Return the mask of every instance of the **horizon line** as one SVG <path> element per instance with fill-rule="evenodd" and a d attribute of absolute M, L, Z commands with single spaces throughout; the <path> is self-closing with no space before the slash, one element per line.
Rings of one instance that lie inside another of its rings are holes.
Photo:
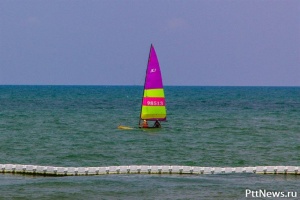
<path fill-rule="evenodd" d="M 136 86 L 141 87 L 144 85 L 136 84 L 122 84 L 124 85 L 116 84 L 0 84 L 0 86 L 87 86 L 87 87 L 91 86 L 95 87 L 100 86 L 116 86 L 120 87 L 125 86 Z M 298 86 L 296 85 L 164 85 L 164 87 L 300 87 L 298 84 Z"/>

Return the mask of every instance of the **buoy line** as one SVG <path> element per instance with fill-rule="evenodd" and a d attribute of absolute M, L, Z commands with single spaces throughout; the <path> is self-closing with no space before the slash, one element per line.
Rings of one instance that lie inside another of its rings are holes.
<path fill-rule="evenodd" d="M 11 164 L 0 164 L 0 173 L 5 173 L 28 174 L 34 175 L 55 176 L 80 176 L 95 175 L 118 174 L 192 174 L 196 175 L 205 174 L 221 174 L 244 173 L 271 174 L 289 174 L 300 175 L 299 166 L 265 166 L 243 167 L 203 167 L 197 166 L 157 165 L 140 165 L 118 166 L 96 167 L 65 167 L 45 166 L 33 165 Z"/>

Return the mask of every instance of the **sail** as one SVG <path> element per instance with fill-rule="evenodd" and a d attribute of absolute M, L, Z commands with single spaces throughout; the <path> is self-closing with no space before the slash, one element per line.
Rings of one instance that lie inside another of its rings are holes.
<path fill-rule="evenodd" d="M 146 74 L 144 88 L 144 92 L 142 102 L 141 110 L 140 119 L 145 120 L 155 121 L 156 120 L 162 121 L 166 120 L 166 105 L 164 92 L 161 72 L 157 56 L 154 48 L 151 44 Z"/>

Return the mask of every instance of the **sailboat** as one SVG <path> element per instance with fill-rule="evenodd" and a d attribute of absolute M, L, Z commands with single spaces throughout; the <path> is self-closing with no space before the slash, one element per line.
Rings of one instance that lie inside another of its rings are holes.
<path fill-rule="evenodd" d="M 166 104 L 163 85 L 161 72 L 157 56 L 153 45 L 151 44 L 146 72 L 145 80 L 144 85 L 144 89 L 141 106 L 139 125 L 140 128 L 154 128 L 149 126 L 145 126 L 145 122 L 148 123 L 148 121 L 155 121 L 156 128 L 160 126 L 160 121 L 166 121 Z M 158 122 L 159 126 L 156 126 Z"/>
<path fill-rule="evenodd" d="M 166 121 L 166 105 L 163 85 L 161 72 L 157 56 L 154 48 L 152 44 L 151 44 L 145 78 L 143 95 L 142 98 L 140 114 L 139 121 L 139 128 L 160 128 L 160 121 Z M 129 130 L 134 129 L 127 126 L 119 125 L 117 129 L 122 129 Z M 145 125 L 144 123 L 150 121 L 155 121 L 154 126 Z"/>

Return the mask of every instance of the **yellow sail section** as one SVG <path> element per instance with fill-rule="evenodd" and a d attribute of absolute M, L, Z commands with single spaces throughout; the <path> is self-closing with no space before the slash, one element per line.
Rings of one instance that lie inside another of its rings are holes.
<path fill-rule="evenodd" d="M 142 109 L 141 119 L 152 120 L 156 120 L 156 119 L 160 120 L 164 120 L 166 117 L 166 110 L 165 106 L 143 106 Z"/>
<path fill-rule="evenodd" d="M 165 97 L 164 94 L 164 89 L 160 88 L 162 89 L 145 89 L 144 92 L 144 97 Z"/>

